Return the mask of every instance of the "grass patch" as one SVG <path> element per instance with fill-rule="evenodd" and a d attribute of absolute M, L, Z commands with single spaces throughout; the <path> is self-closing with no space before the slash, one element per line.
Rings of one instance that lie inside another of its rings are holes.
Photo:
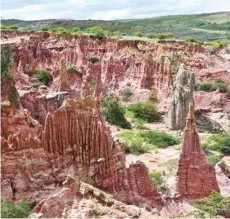
<path fill-rule="evenodd" d="M 126 109 L 131 112 L 132 112 L 135 118 L 138 118 L 144 120 L 142 121 L 150 122 L 159 121 L 160 117 L 161 117 L 159 112 L 158 112 L 157 108 L 155 104 L 151 102 L 146 102 L 144 103 L 138 103 L 132 104 Z"/>
<path fill-rule="evenodd" d="M 216 91 L 218 89 L 221 91 L 219 92 L 226 93 L 227 91 L 227 87 L 225 83 L 221 81 L 217 82 L 209 82 L 199 83 L 195 85 L 195 90 L 202 90 L 208 92 Z"/>
<path fill-rule="evenodd" d="M 224 213 L 225 211 L 229 211 L 230 207 L 230 197 L 223 197 L 220 193 L 214 192 L 213 192 L 207 197 L 203 198 L 193 201 L 193 206 L 200 210 L 198 210 L 191 212 L 190 215 L 201 218 L 206 218 L 206 217 L 210 218 L 214 218 L 218 215 L 220 215 Z"/>
<path fill-rule="evenodd" d="M 127 131 L 117 135 L 121 138 L 127 143 L 127 145 L 125 149 L 127 153 L 131 153 L 138 154 L 147 152 L 150 150 L 161 148 L 167 148 L 168 146 L 172 146 L 180 143 L 179 139 L 176 138 L 168 134 L 163 132 L 151 131 L 133 131 L 135 132 L 129 131 Z"/>
<path fill-rule="evenodd" d="M 27 202 L 28 201 L 23 200 L 18 203 L 17 204 L 12 202 L 12 200 L 6 199 L 1 201 L 1 218 L 24 218 L 28 217 L 29 214 L 31 210 Z"/>
<path fill-rule="evenodd" d="M 202 145 L 205 152 L 207 153 L 211 151 L 218 152 L 226 155 L 230 155 L 230 135 L 228 134 L 215 134 L 206 139 L 206 143 L 205 143 Z"/>

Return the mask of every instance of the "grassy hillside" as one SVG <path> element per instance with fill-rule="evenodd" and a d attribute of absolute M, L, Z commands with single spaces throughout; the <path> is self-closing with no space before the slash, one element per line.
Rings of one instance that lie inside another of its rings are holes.
<path fill-rule="evenodd" d="M 2 25 L 15 25 L 19 27 L 19 29 L 34 30 L 38 30 L 44 27 L 64 27 L 68 29 L 75 27 L 77 27 L 84 31 L 86 28 L 91 27 L 96 25 L 100 26 L 104 29 L 112 31 L 119 31 L 128 35 L 131 35 L 135 32 L 140 32 L 146 35 L 156 33 L 171 33 L 183 39 L 189 37 L 193 37 L 198 40 L 203 41 L 210 41 L 218 39 L 226 41 L 230 41 L 230 12 L 223 12 L 221 13 L 200 14 L 190 15 L 183 15 L 165 16 L 143 19 L 137 19 L 115 20 L 111 21 L 93 20 L 62 20 L 52 19 L 48 20 L 26 21 L 12 19 L 8 20 L 2 20 Z"/>

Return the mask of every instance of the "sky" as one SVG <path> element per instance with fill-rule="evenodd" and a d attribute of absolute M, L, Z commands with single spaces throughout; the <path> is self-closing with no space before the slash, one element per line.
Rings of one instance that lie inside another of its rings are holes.
<path fill-rule="evenodd" d="M 47 0 L 1 0 L 1 19 L 7 19 L 12 18 L 24 20 L 30 20 L 49 19 L 53 18 L 58 19 L 82 19 L 111 20 L 116 19 L 139 18 L 146 18 L 165 15 L 188 14 L 205 13 L 226 11 L 230 11 L 230 0 L 112 0 Z"/>

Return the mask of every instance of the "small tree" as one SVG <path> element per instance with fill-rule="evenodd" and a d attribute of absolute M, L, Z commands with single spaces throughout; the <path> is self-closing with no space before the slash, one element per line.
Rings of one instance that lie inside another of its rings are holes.
<path fill-rule="evenodd" d="M 18 27 L 14 25 L 10 26 L 9 25 L 9 29 L 14 30 L 18 30 Z"/>
<path fill-rule="evenodd" d="M 122 92 L 122 100 L 125 101 L 129 101 L 130 99 L 133 95 L 133 93 L 130 88 L 125 88 Z"/>
<path fill-rule="evenodd" d="M 100 61 L 101 60 L 97 57 L 91 57 L 87 60 L 90 62 L 93 64 L 94 64 Z"/>
<path fill-rule="evenodd" d="M 47 86 L 49 86 L 52 81 L 52 75 L 49 71 L 42 69 L 41 70 L 37 70 L 35 76 L 39 81 L 41 83 Z"/>
<path fill-rule="evenodd" d="M 47 27 L 42 27 L 41 30 L 44 31 L 48 31 L 50 29 Z"/>
<path fill-rule="evenodd" d="M 122 106 L 118 98 L 111 95 L 102 100 L 102 104 L 103 112 L 106 122 L 107 121 L 112 124 L 119 126 L 123 128 L 129 128 L 131 127 L 129 122 L 126 119 L 124 115 L 125 114 L 125 110 Z"/>
<path fill-rule="evenodd" d="M 2 200 L 1 203 L 1 218 L 24 218 L 28 217 L 30 210 L 31 210 L 27 202 L 28 201 L 23 200 L 16 204 L 15 204 L 10 200 L 6 199 L 8 200 Z"/>

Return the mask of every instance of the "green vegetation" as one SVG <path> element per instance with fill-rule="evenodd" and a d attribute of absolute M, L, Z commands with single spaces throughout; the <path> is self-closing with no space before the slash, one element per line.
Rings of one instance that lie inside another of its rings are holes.
<path fill-rule="evenodd" d="M 134 32 L 132 35 L 134 36 L 143 37 L 144 35 L 140 32 Z"/>
<path fill-rule="evenodd" d="M 97 57 L 91 57 L 87 60 L 93 64 L 97 63 L 101 60 Z"/>
<path fill-rule="evenodd" d="M 161 186 L 163 183 L 163 178 L 160 172 L 151 171 L 153 172 L 149 172 L 148 175 L 154 186 L 155 185 L 157 187 Z"/>
<path fill-rule="evenodd" d="M 148 152 L 150 150 L 161 148 L 167 148 L 168 146 L 172 146 L 178 144 L 179 144 L 180 141 L 176 138 L 168 134 L 163 132 L 151 131 L 136 131 L 130 132 L 132 131 L 127 131 L 117 135 L 120 137 L 127 143 L 127 145 L 125 149 L 127 153 L 132 153 L 136 154 Z"/>
<path fill-rule="evenodd" d="M 198 41 L 192 37 L 188 37 L 188 39 L 187 37 L 185 41 L 187 42 L 198 43 Z"/>
<path fill-rule="evenodd" d="M 19 102 L 19 95 L 15 87 L 13 87 L 10 92 L 9 97 L 8 95 L 8 100 L 13 104 L 17 106 L 18 106 Z"/>
<path fill-rule="evenodd" d="M 12 54 L 8 46 L 6 45 L 2 45 L 1 48 L 1 82 L 2 84 L 3 80 L 12 80 L 13 77 L 9 74 L 8 70 L 11 62 Z"/>
<path fill-rule="evenodd" d="M 208 92 L 214 91 L 218 89 L 220 90 L 220 92 L 226 93 L 227 91 L 227 87 L 225 83 L 221 81 L 217 82 L 207 82 L 199 83 L 195 85 L 195 90 L 202 90 Z"/>
<path fill-rule="evenodd" d="M 221 13 L 198 14 L 188 15 L 173 15 L 142 19 L 131 19 L 106 21 L 94 20 L 83 20 L 79 22 L 71 20 L 59 20 L 55 19 L 35 21 L 27 21 L 12 19 L 7 19 L 9 20 L 2 19 L 2 24 L 6 26 L 14 25 L 23 30 L 39 30 L 43 27 L 51 27 L 50 31 L 54 30 L 60 27 L 65 28 L 70 33 L 79 33 L 72 29 L 74 28 L 79 28 L 81 32 L 92 35 L 107 36 L 111 34 L 114 36 L 124 37 L 133 35 L 133 33 L 141 33 L 138 37 L 142 35 L 157 38 L 164 39 L 169 38 L 173 38 L 176 36 L 181 39 L 185 39 L 191 37 L 199 41 L 205 41 L 210 42 L 214 40 L 220 40 L 225 42 L 229 42 L 229 20 L 230 12 L 223 12 Z M 91 33 L 87 33 L 88 30 Z"/>
<path fill-rule="evenodd" d="M 17 204 L 12 202 L 13 201 L 6 199 L 8 200 L 2 200 L 1 203 L 1 218 L 24 218 L 28 217 L 29 214 L 31 210 L 27 202 L 28 201 L 23 200 L 18 203 Z"/>
<path fill-rule="evenodd" d="M 224 43 L 219 40 L 215 40 L 211 42 L 212 45 L 214 49 L 219 49 L 224 47 L 226 45 Z"/>
<path fill-rule="evenodd" d="M 118 126 L 124 128 L 130 128 L 130 123 L 124 118 L 125 110 L 122 106 L 118 98 L 112 96 L 108 96 L 103 99 L 101 103 L 102 103 L 103 112 L 105 120 L 110 123 Z"/>
<path fill-rule="evenodd" d="M 70 65 L 67 67 L 67 71 L 71 73 L 79 73 L 80 75 L 80 73 L 76 68 L 75 66 Z"/>
<path fill-rule="evenodd" d="M 41 31 L 48 31 L 50 29 L 47 27 L 43 27 L 42 26 Z"/>
<path fill-rule="evenodd" d="M 35 76 L 35 78 L 37 78 L 39 82 L 47 86 L 49 86 L 52 81 L 52 75 L 49 71 L 42 69 L 38 70 L 37 69 Z"/>
<path fill-rule="evenodd" d="M 223 154 L 230 155 L 230 135 L 228 134 L 215 134 L 206 139 L 206 143 L 202 145 L 204 150 L 207 154 L 213 151 L 214 152 L 218 152 Z"/>
<path fill-rule="evenodd" d="M 133 95 L 133 93 L 131 89 L 129 88 L 125 88 L 122 92 L 122 100 L 127 102 L 127 101 L 131 100 L 130 99 Z"/>
<path fill-rule="evenodd" d="M 169 38 L 173 39 L 171 38 L 176 38 L 178 37 L 174 34 L 166 33 L 158 33 L 154 34 L 150 34 L 146 36 L 151 39 L 155 38 L 160 39 L 171 39 Z"/>
<path fill-rule="evenodd" d="M 213 192 L 207 197 L 203 198 L 193 201 L 194 205 L 198 210 L 192 212 L 188 215 L 192 215 L 199 218 L 214 218 L 218 215 L 220 215 L 226 211 L 229 211 L 230 207 L 230 197 L 223 197 L 220 193 L 214 192 Z"/>
<path fill-rule="evenodd" d="M 93 93 L 95 89 L 96 85 L 96 81 L 95 80 L 91 80 L 90 83 L 90 87 L 91 93 Z"/>
<path fill-rule="evenodd" d="M 139 118 L 147 122 L 150 122 L 159 121 L 160 117 L 161 117 L 159 112 L 158 112 L 157 108 L 155 104 L 151 102 L 147 102 L 143 103 L 139 103 L 131 104 L 127 109 L 127 110 L 132 112 L 136 118 Z"/>

